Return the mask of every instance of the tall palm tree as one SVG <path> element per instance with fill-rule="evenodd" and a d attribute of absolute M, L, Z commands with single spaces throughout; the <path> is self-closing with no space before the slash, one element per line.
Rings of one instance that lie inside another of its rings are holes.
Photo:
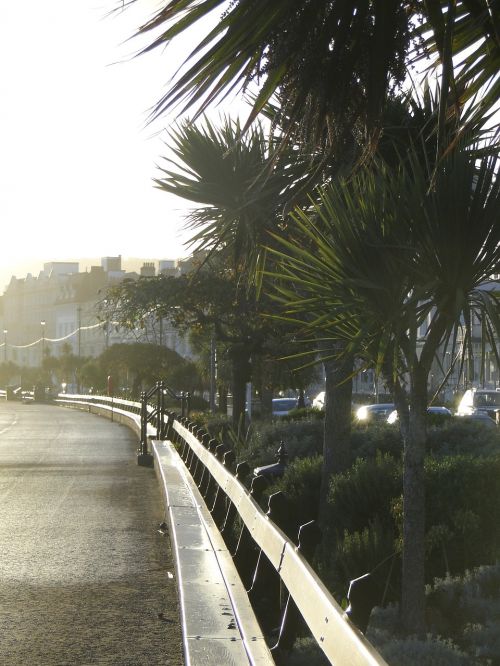
<path fill-rule="evenodd" d="M 281 151 L 279 156 L 273 156 L 272 139 L 267 136 L 262 126 L 258 123 L 242 136 L 240 123 L 227 118 L 221 118 L 221 125 L 217 127 L 207 119 L 198 124 L 185 123 L 170 131 L 170 148 L 173 156 L 160 168 L 160 173 L 155 180 L 157 187 L 195 204 L 187 218 L 187 228 L 192 230 L 190 244 L 195 250 L 206 252 L 208 266 L 213 257 L 219 264 L 222 256 L 227 264 L 220 269 L 228 275 L 234 276 L 226 291 L 228 306 L 233 308 L 236 318 L 240 317 L 239 328 L 233 321 L 233 331 L 239 330 L 232 338 L 229 351 L 233 370 L 232 388 L 234 405 L 233 420 L 236 426 L 245 409 L 245 383 L 250 380 L 251 356 L 262 352 L 265 346 L 264 330 L 270 336 L 275 325 L 261 318 L 259 327 L 254 320 L 265 308 L 256 278 L 265 262 L 266 246 L 270 240 L 270 232 L 285 228 L 281 214 L 285 202 L 304 176 L 304 166 L 296 151 Z"/>
<path fill-rule="evenodd" d="M 266 134 L 262 125 L 256 124 L 242 137 L 240 121 L 222 116 L 220 125 L 216 126 L 207 118 L 196 125 L 186 121 L 169 133 L 169 146 L 173 156 L 166 160 L 155 180 L 157 187 L 195 204 L 186 217 L 187 229 L 191 229 L 190 246 L 199 251 L 229 250 L 233 265 L 250 280 L 257 266 L 262 266 L 265 253 L 264 247 L 270 241 L 269 232 L 279 227 L 283 207 L 304 177 L 305 161 L 298 152 L 289 148 L 277 157 L 273 156 L 274 137 Z"/>
<path fill-rule="evenodd" d="M 374 147 L 381 128 L 381 119 L 389 91 L 403 82 L 410 66 L 419 58 L 431 71 L 440 65 L 441 91 L 439 125 L 441 134 L 447 116 L 453 113 L 458 127 L 488 116 L 499 100 L 500 22 L 497 5 L 489 0 L 354 0 L 274 0 L 265 6 L 255 0 L 238 0 L 228 4 L 226 0 L 166 0 L 153 17 L 139 28 L 139 33 L 155 35 L 145 51 L 166 46 L 183 36 L 187 29 L 204 21 L 215 11 L 221 12 L 220 21 L 207 30 L 168 89 L 155 108 L 156 115 L 180 105 L 183 110 L 194 108 L 200 115 L 214 102 L 233 92 L 254 87 L 258 89 L 246 127 L 250 125 L 270 99 L 276 95 L 280 101 L 279 121 L 287 137 L 294 136 L 325 153 L 337 150 L 354 131 L 365 146 Z M 449 141 L 450 137 L 440 136 L 440 144 Z M 430 53 L 433 59 L 424 61 Z"/>
<path fill-rule="evenodd" d="M 485 287 L 500 267 L 500 183 L 495 178 L 498 160 L 485 157 L 478 165 L 469 153 L 461 150 L 440 163 L 435 174 L 433 189 L 429 190 L 429 171 L 415 153 L 404 166 L 394 170 L 381 163 L 348 181 L 326 185 L 309 211 L 295 211 L 296 235 L 288 240 L 275 238 L 283 247 L 277 254 L 282 267 L 271 275 L 278 282 L 277 295 L 287 316 L 309 328 L 312 335 L 344 340 L 345 346 L 383 374 L 392 386 L 399 412 L 404 443 L 404 527 L 402 619 L 407 630 L 424 632 L 424 458 L 426 434 L 427 383 L 432 363 L 442 343 L 455 344 L 459 331 L 469 340 L 473 314 L 481 320 L 497 359 L 500 334 L 499 296 Z"/>

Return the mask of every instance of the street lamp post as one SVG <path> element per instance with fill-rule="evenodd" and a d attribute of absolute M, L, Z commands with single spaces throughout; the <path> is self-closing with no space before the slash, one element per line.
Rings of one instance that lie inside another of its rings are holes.
<path fill-rule="evenodd" d="M 82 310 L 81 306 L 77 306 L 77 317 L 78 345 L 78 359 L 80 359 L 81 353 L 81 310 Z"/>
<path fill-rule="evenodd" d="M 81 390 L 80 381 L 80 370 L 81 348 L 81 313 L 82 309 L 80 305 L 77 308 L 78 344 L 78 349 L 77 347 L 78 355 L 78 365 L 75 374 L 76 383 L 77 387 L 77 393 L 79 394 Z"/>
<path fill-rule="evenodd" d="M 46 324 L 45 320 L 40 321 L 41 326 L 41 330 L 42 334 L 41 341 L 41 366 L 43 366 L 44 351 L 45 343 L 45 324 Z"/>

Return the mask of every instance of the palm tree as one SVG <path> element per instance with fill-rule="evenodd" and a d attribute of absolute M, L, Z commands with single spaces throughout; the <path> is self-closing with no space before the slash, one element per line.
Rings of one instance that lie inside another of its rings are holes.
<path fill-rule="evenodd" d="M 230 252 L 232 265 L 250 281 L 255 274 L 256 267 L 264 264 L 265 246 L 270 240 L 269 231 L 278 228 L 283 207 L 304 176 L 305 168 L 304 161 L 296 150 L 283 151 L 277 159 L 273 157 L 273 135 L 266 136 L 263 126 L 257 123 L 242 137 L 240 122 L 224 116 L 218 128 L 207 117 L 199 124 L 185 122 L 169 133 L 169 147 L 173 154 L 160 169 L 160 174 L 155 180 L 157 187 L 197 205 L 186 217 L 187 228 L 193 230 L 189 245 L 197 251 L 213 252 L 223 250 Z"/>
<path fill-rule="evenodd" d="M 154 34 L 147 51 L 180 39 L 190 27 L 204 21 L 211 27 L 210 13 L 220 10 L 220 21 L 206 33 L 155 108 L 154 116 L 181 105 L 182 111 L 194 108 L 199 116 L 215 101 L 237 91 L 257 88 L 247 128 L 274 95 L 279 99 L 279 124 L 284 128 L 286 140 L 292 137 L 325 154 L 338 151 L 355 136 L 365 147 L 374 148 L 380 133 L 382 116 L 389 92 L 405 80 L 410 66 L 431 56 L 425 67 L 429 72 L 439 68 L 441 81 L 439 127 L 439 144 L 444 145 L 455 138 L 459 128 L 489 116 L 499 97 L 500 21 L 497 10 L 489 0 L 353 0 L 347 3 L 340 0 L 275 0 L 264 7 L 254 0 L 237 0 L 229 4 L 224 0 L 167 0 L 152 18 L 139 28 L 139 34 Z M 452 137 L 444 137 L 443 126 L 450 113 L 455 117 L 456 129 Z"/>
<path fill-rule="evenodd" d="M 277 254 L 282 266 L 271 277 L 281 282 L 276 292 L 287 316 L 311 330 L 311 335 L 344 341 L 347 349 L 384 374 L 394 393 L 400 417 L 404 446 L 404 523 L 402 617 L 406 630 L 424 632 L 424 460 L 426 433 L 427 384 L 432 363 L 442 343 L 455 345 L 459 332 L 470 341 L 472 316 L 478 316 L 498 361 L 497 341 L 500 335 L 499 297 L 485 287 L 500 265 L 500 183 L 494 179 L 498 160 L 484 157 L 478 165 L 469 152 L 461 150 L 441 162 L 436 171 L 433 188 L 429 190 L 429 170 L 413 153 L 404 166 L 394 170 L 381 163 L 348 181 L 332 183 L 320 189 L 318 199 L 308 211 L 295 211 L 296 235 L 288 240 L 275 238 L 282 248 Z"/>

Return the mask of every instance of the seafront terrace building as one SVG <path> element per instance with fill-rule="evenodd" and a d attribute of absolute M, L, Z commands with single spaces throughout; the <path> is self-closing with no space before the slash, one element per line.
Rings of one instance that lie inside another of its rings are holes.
<path fill-rule="evenodd" d="M 98 317 L 98 303 L 104 299 L 107 288 L 127 278 L 138 279 L 140 275 L 154 276 L 157 270 L 153 261 L 144 263 L 139 272 L 126 272 L 123 268 L 119 257 L 102 257 L 100 265 L 92 266 L 84 272 L 80 272 L 78 262 L 47 262 L 37 276 L 30 273 L 23 278 L 12 277 L 0 299 L 0 336 L 3 330 L 2 349 L 0 353 L 0 360 L 12 361 L 21 366 L 32 367 L 41 365 L 42 355 L 47 352 L 56 357 L 61 355 L 65 345 L 70 345 L 73 354 L 83 357 L 98 357 L 109 345 L 136 341 L 162 343 L 187 358 L 191 355 L 188 343 L 167 321 L 153 322 L 142 331 L 129 331 L 103 321 Z M 179 275 L 186 270 L 187 261 L 164 260 L 159 262 L 158 269 L 171 275 Z"/>

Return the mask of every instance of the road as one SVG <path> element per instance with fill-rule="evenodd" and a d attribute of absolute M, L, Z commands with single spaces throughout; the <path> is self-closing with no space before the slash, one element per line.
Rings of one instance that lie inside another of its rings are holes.
<path fill-rule="evenodd" d="M 136 465 L 136 440 L 127 428 L 91 414 L 49 405 L 0 401 L 0 665 L 5 666 L 181 666 L 183 662 L 175 582 L 169 540 L 157 530 L 163 518 L 160 492 L 153 470 Z"/>

